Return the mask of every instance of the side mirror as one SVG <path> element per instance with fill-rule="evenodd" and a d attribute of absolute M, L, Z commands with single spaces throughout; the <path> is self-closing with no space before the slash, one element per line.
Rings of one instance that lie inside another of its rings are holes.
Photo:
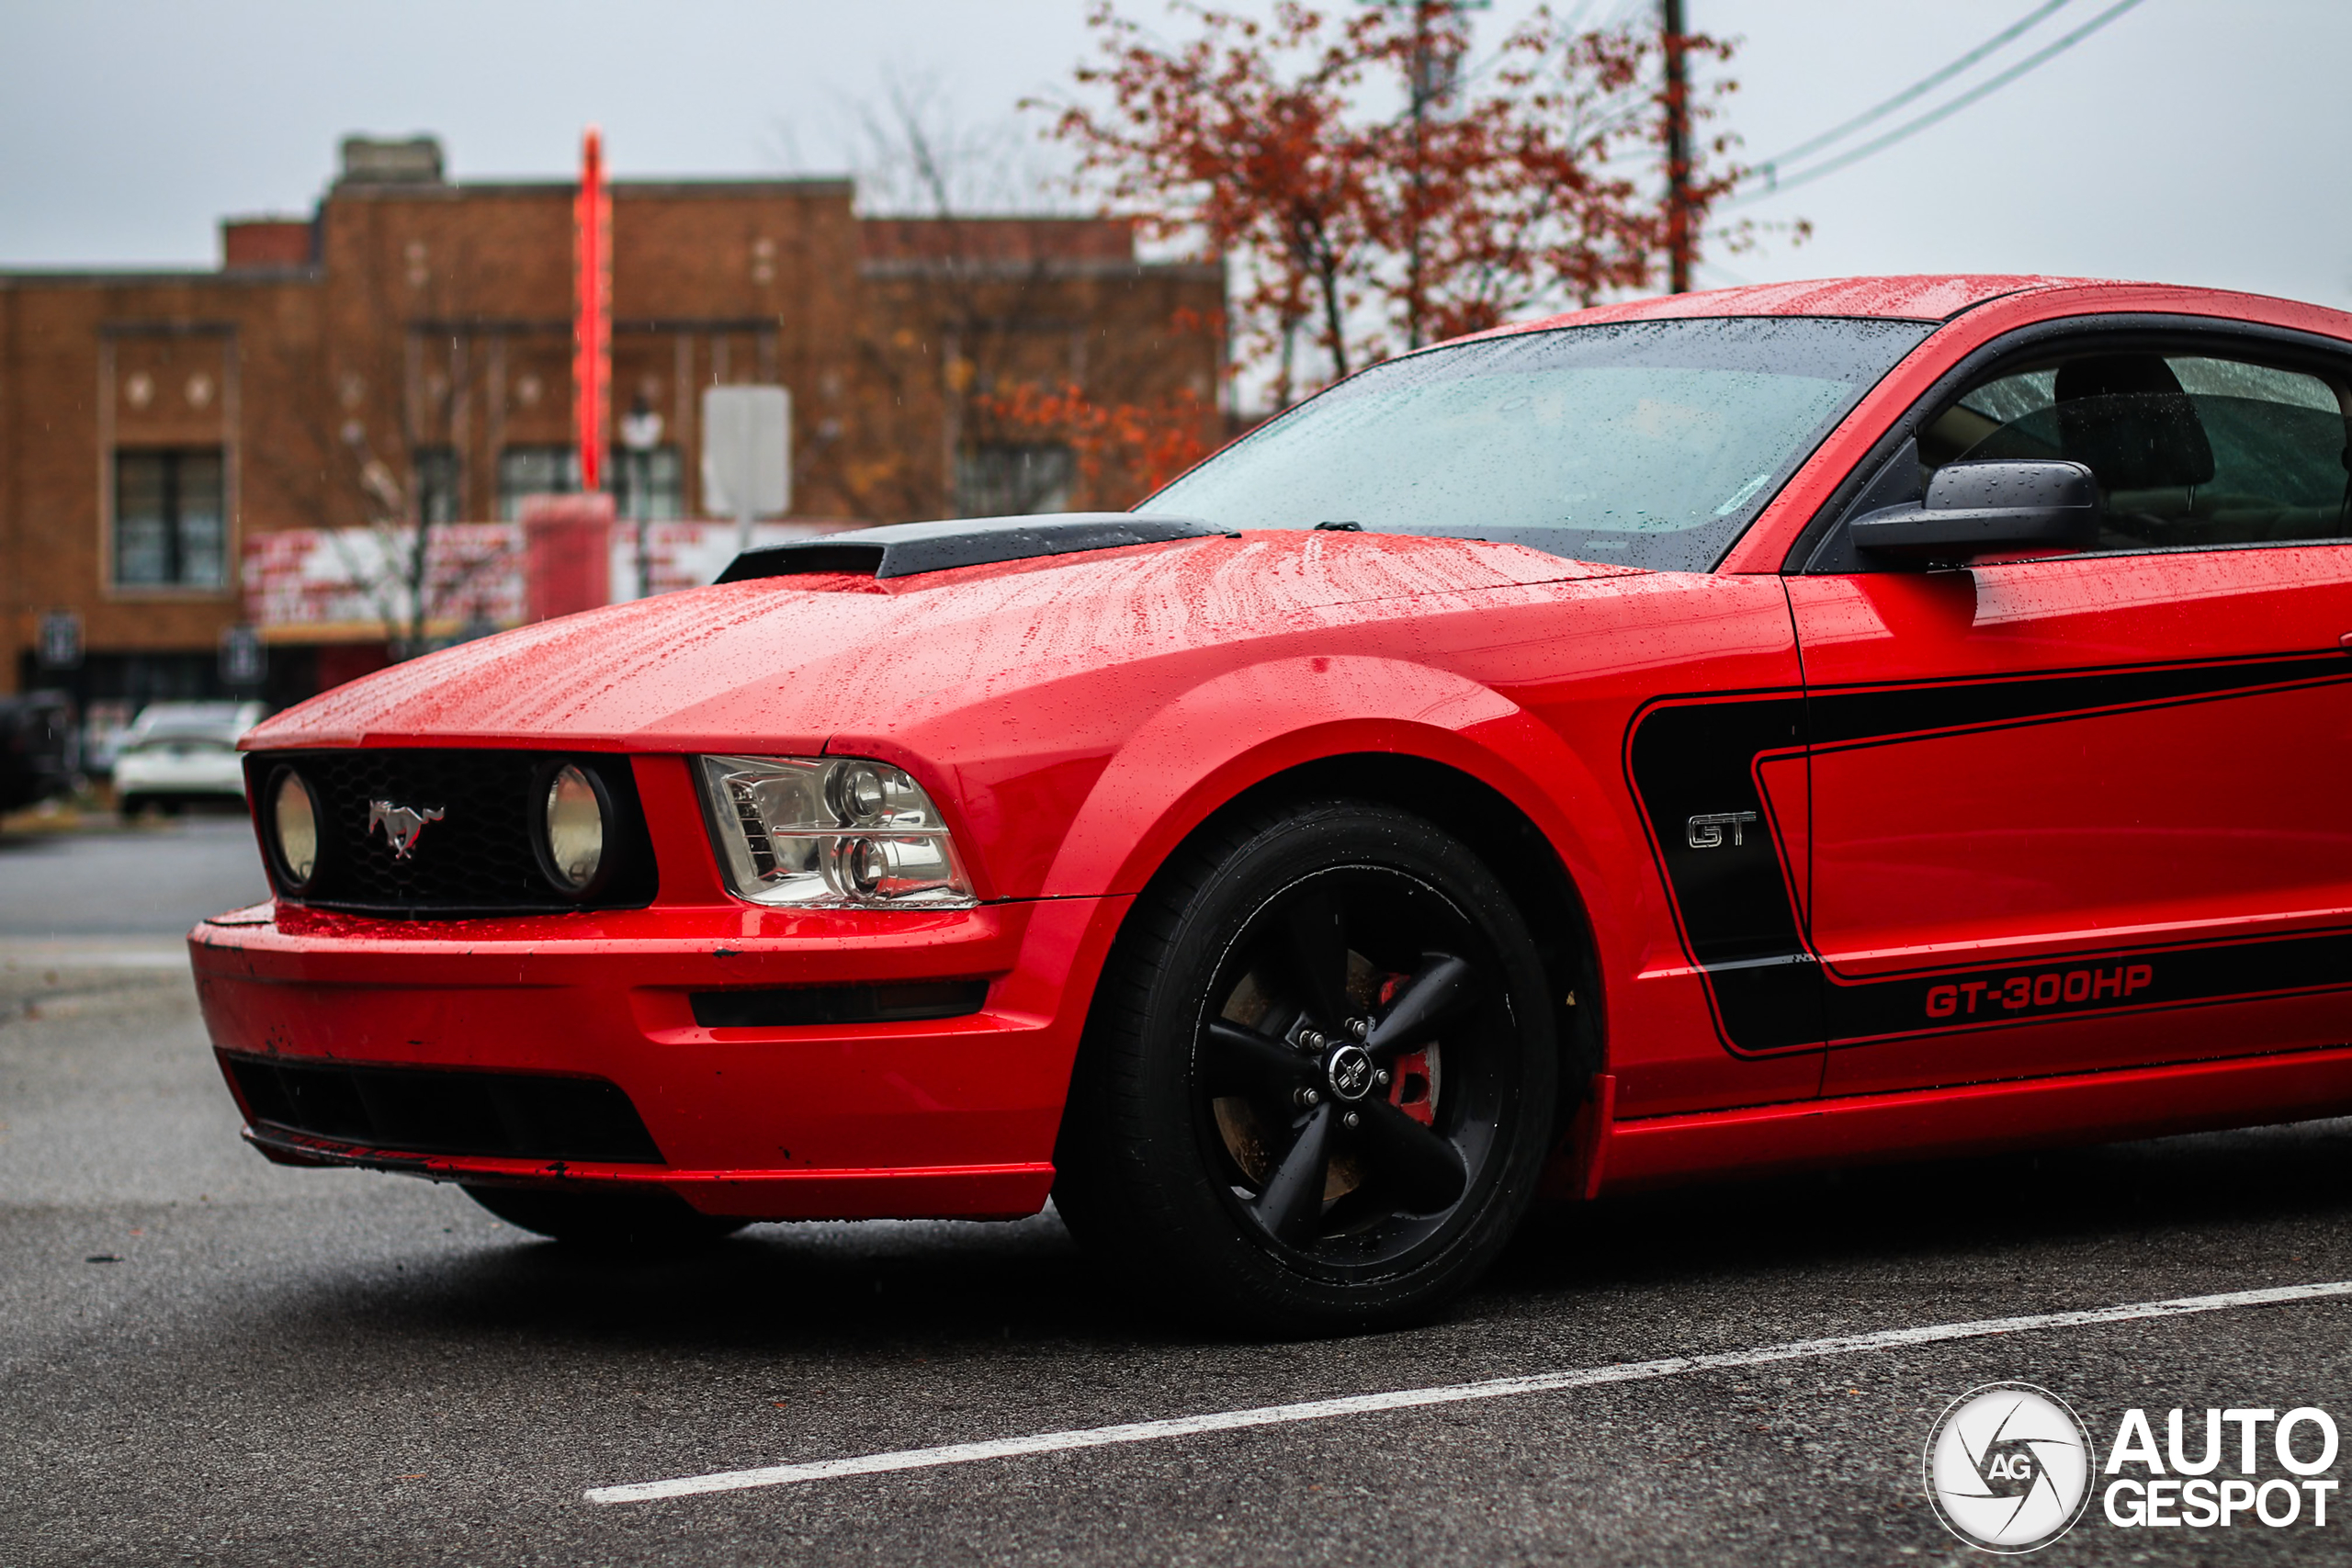
<path fill-rule="evenodd" d="M 1957 559 L 2006 549 L 2086 548 L 2096 543 L 2103 512 L 2096 475 L 2084 464 L 2060 460 L 1986 460 L 1950 463 L 1935 472 L 1922 504 L 1869 513 L 1849 525 L 1854 548 L 1885 558 L 1910 559 Z"/>

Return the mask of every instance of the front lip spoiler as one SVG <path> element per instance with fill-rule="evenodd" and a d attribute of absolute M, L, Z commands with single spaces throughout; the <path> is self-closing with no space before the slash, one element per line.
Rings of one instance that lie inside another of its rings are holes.
<path fill-rule="evenodd" d="M 243 1139 L 274 1163 L 288 1166 L 370 1168 L 444 1182 L 520 1187 L 664 1188 L 704 1213 L 759 1220 L 824 1220 L 929 1217 L 974 1220 L 1015 1220 L 1037 1213 L 1047 1199 L 1056 1170 L 1049 1162 L 908 1168 L 719 1170 L 421 1154 L 365 1146 L 312 1136 L 266 1121 L 243 1128 Z"/>
<path fill-rule="evenodd" d="M 242 1137 L 275 1164 L 311 1168 L 360 1167 L 447 1181 L 481 1179 L 557 1180 L 594 1177 L 597 1181 L 645 1181 L 669 1176 L 673 1168 L 642 1164 L 592 1164 L 562 1160 L 537 1160 L 407 1151 L 353 1144 L 304 1133 L 266 1120 L 243 1128 Z"/>

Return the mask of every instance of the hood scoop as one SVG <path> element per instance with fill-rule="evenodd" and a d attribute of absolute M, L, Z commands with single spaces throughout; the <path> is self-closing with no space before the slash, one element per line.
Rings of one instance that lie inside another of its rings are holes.
<path fill-rule="evenodd" d="M 716 581 L 725 583 L 812 573 L 847 573 L 890 579 L 956 568 L 1191 538 L 1223 536 L 1227 531 L 1191 518 L 1123 513 L 1078 513 L 892 525 L 863 529 L 853 534 L 799 541 L 742 552 Z"/>

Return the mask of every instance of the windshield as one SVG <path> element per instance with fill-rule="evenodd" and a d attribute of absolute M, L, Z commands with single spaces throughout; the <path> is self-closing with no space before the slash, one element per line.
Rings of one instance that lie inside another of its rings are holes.
<path fill-rule="evenodd" d="M 1820 318 L 1738 318 L 1619 323 L 1497 337 L 1408 356 L 1366 370 L 1277 418 L 1163 490 L 1136 510 L 1195 516 L 1227 528 L 1310 528 L 1352 522 L 1367 531 L 1515 541 L 1563 556 L 1666 570 L 1708 570 L 1859 397 L 1933 329 L 1926 323 Z"/>

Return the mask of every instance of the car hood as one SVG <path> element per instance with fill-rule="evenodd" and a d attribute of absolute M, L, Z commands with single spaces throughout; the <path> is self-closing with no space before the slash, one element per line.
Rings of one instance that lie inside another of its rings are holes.
<path fill-rule="evenodd" d="M 1212 645 L 1386 614 L 1397 600 L 1635 572 L 1634 568 L 1568 560 L 1514 544 L 1339 532 L 1267 531 L 940 571 L 884 581 L 848 574 L 771 578 L 673 593 L 518 629 L 404 663 L 320 695 L 268 721 L 245 738 L 247 749 L 398 743 L 527 743 L 673 750 L 814 751 L 843 730 L 868 736 L 972 698 L 1053 682 L 1074 671 L 1172 656 Z"/>

